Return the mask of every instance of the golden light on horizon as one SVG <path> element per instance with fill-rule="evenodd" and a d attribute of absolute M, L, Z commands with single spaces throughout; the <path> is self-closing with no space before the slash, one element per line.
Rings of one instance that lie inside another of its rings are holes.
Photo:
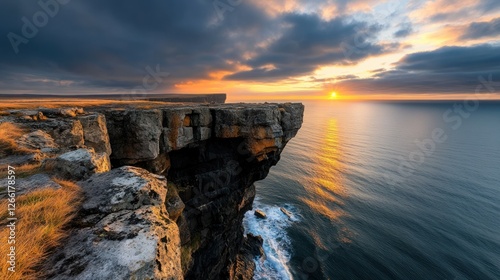
<path fill-rule="evenodd" d="M 336 99 L 338 97 L 337 92 L 333 91 L 330 93 L 330 99 Z"/>

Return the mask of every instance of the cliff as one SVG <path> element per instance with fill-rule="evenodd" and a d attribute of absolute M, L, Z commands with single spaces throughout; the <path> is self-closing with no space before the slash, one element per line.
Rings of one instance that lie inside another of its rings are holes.
<path fill-rule="evenodd" d="M 37 150 L 34 154 L 9 156 L 0 160 L 0 164 L 18 164 L 41 162 L 55 175 L 78 181 L 85 196 L 77 216 L 71 225 L 69 238 L 51 254 L 44 267 L 50 279 L 246 279 L 251 276 L 251 264 L 241 262 L 246 259 L 239 254 L 251 250 L 243 235 L 242 220 L 245 212 L 251 209 L 255 191 L 254 182 L 265 178 L 271 167 L 277 163 L 287 142 L 295 136 L 302 124 L 303 104 L 232 104 L 168 105 L 149 108 L 125 108 L 105 107 L 23 110 L 12 110 L 0 118 L 0 122 L 12 122 L 29 132 L 16 140 L 19 145 Z M 48 175 L 42 180 L 48 184 L 33 184 L 38 174 L 18 180 L 18 191 L 22 194 L 38 187 L 57 187 Z"/>

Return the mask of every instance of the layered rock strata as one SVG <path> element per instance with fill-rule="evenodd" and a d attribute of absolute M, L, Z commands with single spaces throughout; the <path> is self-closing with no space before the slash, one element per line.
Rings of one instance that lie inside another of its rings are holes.
<path fill-rule="evenodd" d="M 249 275 L 247 271 L 249 247 L 244 239 L 242 221 L 245 212 L 251 209 L 255 191 L 253 183 L 266 177 L 271 167 L 277 163 L 285 146 L 301 127 L 304 105 L 288 103 L 284 104 L 252 104 L 168 105 L 145 109 L 102 107 L 79 109 L 44 109 L 28 111 L 12 111 L 0 120 L 14 122 L 30 132 L 20 142 L 38 148 L 38 155 L 35 159 L 51 165 L 53 172 L 70 179 L 79 180 L 85 195 L 85 201 L 72 229 L 73 233 L 58 254 L 50 257 L 51 277 L 55 279 L 112 279 L 97 272 L 108 269 L 119 270 L 118 279 L 248 279 Z"/>

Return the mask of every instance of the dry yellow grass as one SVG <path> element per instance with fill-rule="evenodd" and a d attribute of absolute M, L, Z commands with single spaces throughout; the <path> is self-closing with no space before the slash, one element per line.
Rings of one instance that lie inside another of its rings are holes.
<path fill-rule="evenodd" d="M 19 147 L 15 141 L 17 139 L 21 137 L 24 133 L 24 131 L 13 123 L 6 122 L 4 123 L 0 123 L 0 156 L 7 156 L 13 154 L 26 154 L 36 152 L 36 150 L 28 149 Z"/>
<path fill-rule="evenodd" d="M 139 107 L 143 107 L 147 108 L 169 104 L 168 102 L 158 101 L 136 100 L 118 100 L 96 99 L 60 99 L 30 99 L 8 100 L 3 100 L 0 103 L 0 109 L 4 110 L 19 109 L 53 108 L 70 107 L 91 107 L 95 106 L 118 105 Z"/>
<path fill-rule="evenodd" d="M 73 217 L 80 202 L 80 190 L 78 186 L 72 182 L 60 180 L 54 180 L 63 187 L 57 190 L 48 188 L 37 190 L 17 198 L 16 205 L 16 216 L 18 219 L 16 223 L 16 260 L 15 273 L 8 271 L 9 265 L 5 260 L 0 262 L 0 274 L 4 277 L 1 279 L 24 280 L 39 279 L 43 276 L 41 272 L 36 269 L 44 259 L 51 248 L 57 246 L 66 235 L 64 228 Z M 0 229 L 0 235 L 3 239 L 0 243 L 0 254 L 4 259 L 10 250 L 10 246 L 7 242 L 9 231 L 4 222 L 7 217 L 7 200 L 0 201 L 0 218 L 2 222 Z"/>
<path fill-rule="evenodd" d="M 30 176 L 41 172 L 42 171 L 50 171 L 46 168 L 42 168 L 42 164 L 43 163 L 40 162 L 36 163 L 28 164 L 17 166 L 15 166 L 16 176 L 18 178 L 22 178 Z M 9 166 L 5 165 L 4 166 L 0 166 L 0 178 L 6 178 L 8 174 L 8 167 Z"/>

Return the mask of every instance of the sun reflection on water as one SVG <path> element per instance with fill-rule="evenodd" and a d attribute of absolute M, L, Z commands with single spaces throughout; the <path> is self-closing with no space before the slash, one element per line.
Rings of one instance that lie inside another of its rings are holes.
<path fill-rule="evenodd" d="M 317 153 L 317 157 L 312 167 L 314 175 L 307 178 L 307 182 L 303 182 L 309 193 L 309 197 L 302 199 L 310 208 L 333 221 L 337 220 L 345 214 L 339 206 L 343 205 L 343 201 L 347 196 L 347 192 L 343 184 L 342 175 L 343 166 L 340 160 L 342 154 L 341 149 L 341 145 L 338 130 L 337 120 L 332 118 L 328 120 L 323 138 L 324 140 Z"/>

